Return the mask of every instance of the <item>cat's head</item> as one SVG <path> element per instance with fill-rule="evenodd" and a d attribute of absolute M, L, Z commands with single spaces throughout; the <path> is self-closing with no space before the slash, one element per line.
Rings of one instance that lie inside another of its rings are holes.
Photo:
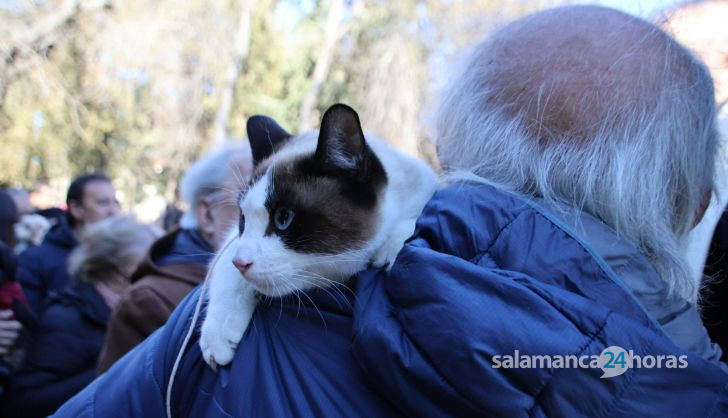
<path fill-rule="evenodd" d="M 332 281 L 342 281 L 366 266 L 373 250 L 371 243 L 381 227 L 381 204 L 388 181 L 385 168 L 366 142 L 357 113 L 348 106 L 339 104 L 329 108 L 323 116 L 318 137 L 314 132 L 292 137 L 270 118 L 259 116 L 249 118 L 247 126 L 255 167 L 250 186 L 240 198 L 241 216 L 233 263 L 243 275 L 260 293 L 271 296 L 281 296 L 295 291 L 325 286 Z"/>

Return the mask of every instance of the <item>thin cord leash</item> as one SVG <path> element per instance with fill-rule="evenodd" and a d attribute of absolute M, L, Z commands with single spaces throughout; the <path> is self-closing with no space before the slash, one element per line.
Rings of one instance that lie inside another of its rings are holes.
<path fill-rule="evenodd" d="M 175 378 L 178 369 L 186 347 L 190 340 L 194 331 L 201 310 L 202 302 L 204 298 L 207 287 L 207 279 L 206 279 L 201 290 L 200 295 L 197 301 L 191 324 L 180 349 L 179 350 L 172 369 L 167 387 L 166 400 L 166 414 L 167 418 L 172 418 L 171 405 L 172 391 Z"/>
<path fill-rule="evenodd" d="M 196 303 L 195 310 L 191 322 L 191 324 L 183 341 L 183 343 L 177 354 L 169 379 L 167 387 L 165 403 L 166 403 L 166 414 L 167 418 L 173 418 L 172 413 L 172 390 L 177 372 L 186 348 L 193 334 L 200 315 L 203 300 L 204 300 L 208 286 L 210 275 L 218 261 L 220 255 L 236 240 L 230 240 L 216 255 L 208 270 L 198 299 Z"/>

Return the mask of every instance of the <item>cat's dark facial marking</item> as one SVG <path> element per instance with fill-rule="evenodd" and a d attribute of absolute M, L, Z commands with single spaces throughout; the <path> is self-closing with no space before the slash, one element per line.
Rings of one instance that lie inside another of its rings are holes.
<path fill-rule="evenodd" d="M 379 219 L 377 203 L 386 185 L 386 175 L 383 169 L 371 171 L 371 181 L 363 183 L 353 182 L 348 173 L 322 175 L 310 168 L 314 166 L 305 160 L 301 161 L 292 161 L 284 167 L 277 167 L 271 174 L 271 183 L 265 205 L 269 218 L 266 236 L 275 235 L 279 236 L 286 248 L 302 253 L 334 254 L 358 248 L 371 238 Z M 290 217 L 284 220 L 289 224 L 285 229 L 276 228 L 276 224 L 282 222 L 277 217 L 282 209 L 292 212 Z"/>

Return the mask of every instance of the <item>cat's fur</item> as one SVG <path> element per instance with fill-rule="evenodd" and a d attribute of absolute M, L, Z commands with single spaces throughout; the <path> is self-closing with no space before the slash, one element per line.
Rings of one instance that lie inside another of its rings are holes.
<path fill-rule="evenodd" d="M 413 232 L 416 219 L 436 188 L 437 182 L 434 172 L 421 161 L 403 154 L 375 138 L 364 138 L 356 111 L 344 105 L 334 105 L 323 116 L 320 132 L 291 137 L 270 118 L 253 116 L 247 123 L 255 167 L 251 184 L 240 200 L 241 215 L 240 226 L 233 231 L 213 262 L 208 280 L 209 302 L 201 333 L 200 344 L 205 361 L 214 368 L 230 362 L 254 312 L 257 293 L 275 297 L 343 281 L 369 266 L 385 266 L 392 262 L 405 241 Z"/>

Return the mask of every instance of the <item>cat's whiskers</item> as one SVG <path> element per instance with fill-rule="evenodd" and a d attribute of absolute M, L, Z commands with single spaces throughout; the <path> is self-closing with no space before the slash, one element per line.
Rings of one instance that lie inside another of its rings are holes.
<path fill-rule="evenodd" d="M 299 274 L 299 275 L 288 276 L 290 280 L 297 280 L 302 282 L 309 287 L 314 287 L 324 292 L 332 298 L 337 299 L 342 298 L 346 299 L 347 297 L 345 293 L 339 288 L 344 286 L 353 296 L 353 292 L 347 286 L 340 282 L 329 280 L 330 283 L 321 284 L 320 282 L 311 281 L 311 277 Z M 322 276 L 318 275 L 317 279 L 326 279 Z M 302 287 L 298 287 L 302 291 L 306 291 Z M 334 290 L 339 292 L 335 294 L 331 292 Z"/>
<path fill-rule="evenodd" d="M 281 280 L 282 283 L 285 289 L 285 294 L 282 296 L 292 295 L 296 297 L 297 301 L 297 307 L 296 318 L 298 319 L 300 312 L 302 301 L 300 294 L 302 294 L 309 299 L 309 300 L 313 305 L 314 308 L 322 319 L 325 326 L 325 321 L 319 309 L 313 301 L 305 292 L 298 288 L 289 280 Z M 282 314 L 283 300 L 281 297 L 279 301 L 281 308 L 281 316 Z"/>
<path fill-rule="evenodd" d="M 297 302 L 296 319 L 300 318 L 299 317 L 301 308 L 302 300 L 300 296 L 301 291 L 297 289 L 294 289 L 293 291 L 293 295 L 295 295 L 297 300 Z"/>
<path fill-rule="evenodd" d="M 312 282 L 310 276 L 306 276 L 301 274 L 295 274 L 286 276 L 286 281 L 291 282 L 297 281 L 303 284 L 299 286 L 293 283 L 297 291 L 305 292 L 307 288 L 313 287 L 319 289 L 323 291 L 331 297 L 333 298 L 337 297 L 330 290 L 333 286 L 330 284 L 321 284 L 316 282 Z M 282 281 L 283 279 L 279 279 Z"/>
<path fill-rule="evenodd" d="M 324 264 L 329 264 L 333 262 L 359 262 L 364 263 L 368 261 L 368 259 L 364 257 L 350 258 L 336 257 L 336 258 L 325 260 L 321 260 L 304 263 L 297 265 L 300 267 L 307 267 L 319 265 Z"/>
<path fill-rule="evenodd" d="M 182 257 L 192 257 L 208 255 L 213 255 L 216 253 L 214 252 L 202 252 L 198 253 L 182 254 L 178 254 L 175 256 Z"/>
<path fill-rule="evenodd" d="M 312 298 L 308 295 L 306 291 L 301 289 L 297 289 L 294 291 L 299 303 L 299 308 L 300 310 L 300 305 L 302 301 L 300 297 L 301 294 L 308 299 L 311 304 L 321 319 L 322 322 L 325 328 L 327 328 L 327 325 L 324 317 L 321 311 Z M 297 318 L 298 316 L 298 311 L 297 313 Z M 293 278 L 292 276 L 291 279 Z"/>
<path fill-rule="evenodd" d="M 284 292 L 278 292 L 284 295 L 288 295 L 295 294 L 296 290 L 295 286 L 287 280 L 282 280 L 280 284 L 284 287 Z M 283 314 L 283 298 L 279 296 L 278 300 L 279 304 L 279 317 L 276 323 L 276 327 L 282 318 Z"/>
<path fill-rule="evenodd" d="M 245 176 L 240 171 L 240 167 L 239 165 L 228 162 L 229 168 L 233 168 L 228 172 L 232 172 L 238 185 L 240 190 L 236 191 L 244 190 L 248 182 L 245 181 Z"/>
<path fill-rule="evenodd" d="M 316 282 L 322 282 L 326 285 L 344 285 L 341 281 L 334 280 L 312 271 L 301 269 L 300 272 L 302 273 L 294 273 L 289 277 L 293 278 L 311 280 L 313 279 L 317 281 L 311 282 L 311 284 L 320 284 Z"/>
<path fill-rule="evenodd" d="M 344 248 L 341 252 L 333 254 L 323 254 L 319 253 L 313 254 L 319 259 L 343 259 L 348 256 L 356 255 L 356 253 L 362 253 L 363 251 L 362 249 L 352 248 Z M 364 258 L 362 257 L 356 257 L 359 258 Z"/>
<path fill-rule="evenodd" d="M 342 299 L 347 300 L 349 299 L 346 293 L 340 288 L 343 288 L 348 291 L 355 300 L 356 296 L 352 289 L 342 282 L 329 279 L 317 273 L 305 270 L 301 271 L 312 276 L 306 276 L 299 274 L 295 274 L 290 277 L 291 280 L 299 280 L 304 281 L 308 284 L 322 290 L 323 291 L 332 298 L 336 300 L 340 308 L 342 307 L 340 300 Z M 313 276 L 320 281 L 324 282 L 324 284 L 310 281 Z M 336 291 L 338 293 L 332 293 L 332 291 Z"/>
<path fill-rule="evenodd" d="M 324 326 L 327 330 L 327 325 L 324 317 L 320 310 L 316 304 L 313 300 L 307 293 L 304 289 L 296 288 L 294 291 L 299 301 L 299 309 L 301 301 L 300 294 L 303 294 L 309 301 L 321 319 Z M 332 297 L 335 295 L 330 294 L 325 287 L 318 286 L 314 284 L 314 286 L 318 287 L 324 291 Z M 296 279 L 296 276 L 288 276 L 288 280 Z"/>

